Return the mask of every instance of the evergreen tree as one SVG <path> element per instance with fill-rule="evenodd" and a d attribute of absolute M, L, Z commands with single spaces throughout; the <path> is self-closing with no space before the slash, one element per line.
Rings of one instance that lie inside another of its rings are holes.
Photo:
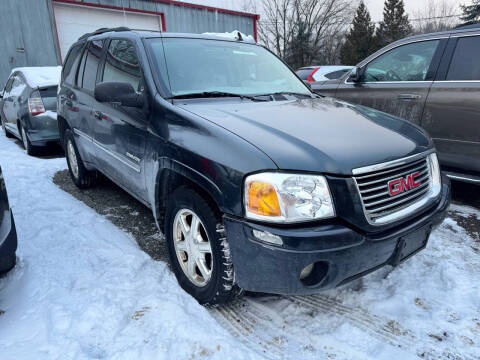
<path fill-rule="evenodd" d="M 464 24 L 471 24 L 476 22 L 480 20 L 480 0 L 474 0 L 472 5 L 461 5 L 462 10 L 464 15 L 460 18 L 466 23 Z"/>
<path fill-rule="evenodd" d="M 384 4 L 383 19 L 377 31 L 376 37 L 378 48 L 380 48 L 404 37 L 408 35 L 412 32 L 412 27 L 409 22 L 408 15 L 405 13 L 403 0 L 386 0 Z"/>
<path fill-rule="evenodd" d="M 362 0 L 352 21 L 352 26 L 340 51 L 340 55 L 341 63 L 345 65 L 355 65 L 363 59 L 372 53 L 375 49 L 374 37 L 375 25 L 371 22 L 371 18 L 367 8 Z"/>
<path fill-rule="evenodd" d="M 314 56 L 314 50 L 312 46 L 312 40 L 311 42 L 312 34 L 308 30 L 306 25 L 303 21 L 299 20 L 294 27 L 294 35 L 291 42 L 289 43 L 285 52 L 286 53 L 285 60 L 293 69 L 297 69 L 301 67 L 311 65 L 310 62 Z"/>

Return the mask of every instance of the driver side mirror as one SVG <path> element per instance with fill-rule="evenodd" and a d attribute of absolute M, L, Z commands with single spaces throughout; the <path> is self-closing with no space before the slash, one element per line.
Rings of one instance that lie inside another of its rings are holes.
<path fill-rule="evenodd" d="M 355 66 L 350 73 L 350 75 L 348 79 L 349 80 L 353 82 L 359 82 L 361 81 L 362 73 L 361 68 L 357 66 Z"/>
<path fill-rule="evenodd" d="M 123 106 L 134 107 L 143 107 L 144 99 L 142 94 L 138 94 L 130 83 L 126 82 L 101 82 L 96 85 L 94 91 L 94 97 L 98 102 L 115 103 L 119 104 Z"/>

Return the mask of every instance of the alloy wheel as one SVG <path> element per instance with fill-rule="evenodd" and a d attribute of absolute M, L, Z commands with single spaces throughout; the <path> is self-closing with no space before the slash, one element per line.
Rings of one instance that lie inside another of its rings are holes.
<path fill-rule="evenodd" d="M 27 135 L 23 126 L 21 126 L 21 134 L 22 140 L 25 150 L 29 151 L 28 150 L 28 146 L 29 147 Z"/>
<path fill-rule="evenodd" d="M 70 166 L 70 168 L 75 178 L 78 178 L 79 170 L 77 158 L 75 150 L 71 140 L 68 140 L 67 147 L 67 154 Z"/>
<path fill-rule="evenodd" d="M 212 251 L 209 239 L 205 228 L 201 220 L 194 212 L 188 209 L 180 209 L 177 213 L 174 219 L 173 230 L 173 238 L 175 247 L 175 251 L 180 265 L 184 273 L 191 282 L 197 286 L 202 287 L 208 283 L 211 277 L 213 265 L 212 256 Z"/>

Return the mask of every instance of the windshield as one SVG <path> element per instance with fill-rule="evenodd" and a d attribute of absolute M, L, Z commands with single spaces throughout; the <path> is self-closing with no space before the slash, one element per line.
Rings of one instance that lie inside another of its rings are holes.
<path fill-rule="evenodd" d="M 268 94 L 282 92 L 296 93 L 310 95 L 308 88 L 294 75 L 291 70 L 274 55 L 262 47 L 252 44 L 225 41 L 182 38 L 164 38 L 162 47 L 162 38 L 148 39 L 152 54 L 159 72 L 167 86 L 169 85 L 172 96 L 179 96 L 187 94 L 207 92 L 220 92 L 245 95 L 251 95 Z M 166 62 L 166 72 L 162 69 Z"/>

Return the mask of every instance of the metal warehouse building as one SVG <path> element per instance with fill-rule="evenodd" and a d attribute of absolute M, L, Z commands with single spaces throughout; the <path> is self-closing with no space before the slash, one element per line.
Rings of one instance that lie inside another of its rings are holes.
<path fill-rule="evenodd" d="M 77 40 L 79 36 L 103 27 L 112 27 L 125 26 L 136 29 L 159 30 L 163 31 L 200 33 L 205 32 L 223 32 L 239 30 L 256 38 L 256 34 L 258 15 L 170 0 L 0 0 L 0 32 L 2 39 L 0 43 L 0 87 L 4 85 L 12 68 L 24 66 L 43 66 L 60 64 L 71 44 Z"/>

